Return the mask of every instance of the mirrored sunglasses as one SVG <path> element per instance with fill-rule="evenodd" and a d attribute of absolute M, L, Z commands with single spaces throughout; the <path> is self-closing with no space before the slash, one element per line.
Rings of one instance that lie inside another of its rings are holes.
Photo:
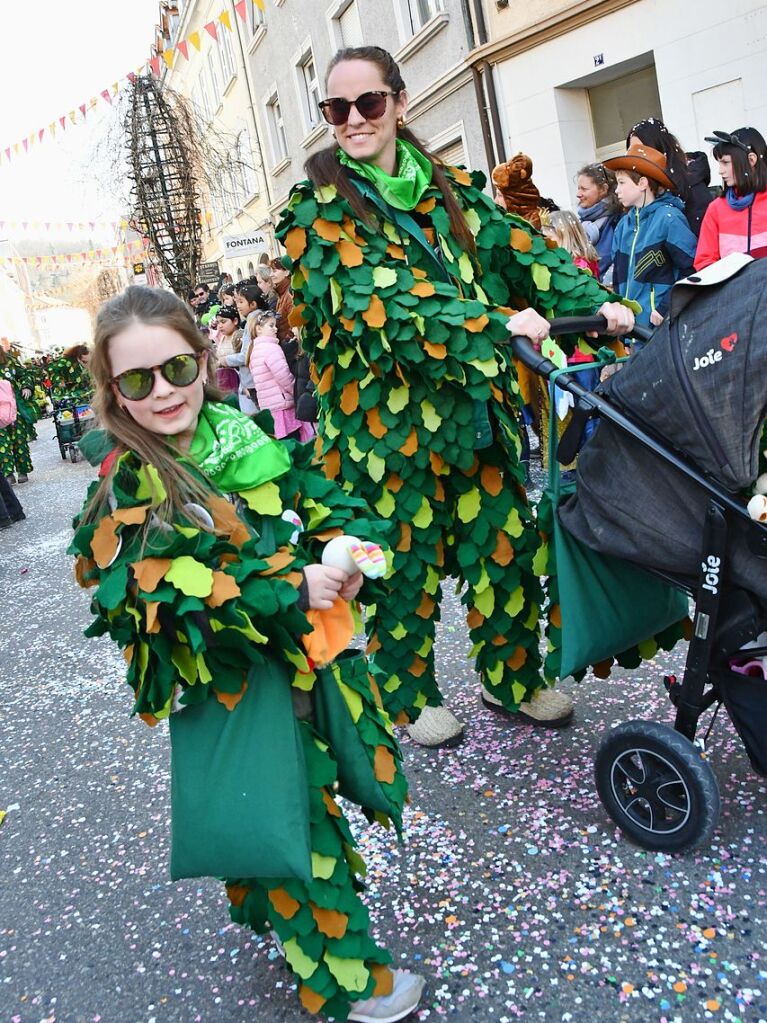
<path fill-rule="evenodd" d="M 128 370 L 111 379 L 123 397 L 132 401 L 138 401 L 147 397 L 153 389 L 155 381 L 155 371 L 159 370 L 164 379 L 174 387 L 187 387 L 196 381 L 200 372 L 200 360 L 203 353 L 193 354 L 184 353 L 174 356 L 159 365 L 148 368 L 144 367 Z"/>
<path fill-rule="evenodd" d="M 318 104 L 326 121 L 332 125 L 337 126 L 345 124 L 348 120 L 352 106 L 356 107 L 359 114 L 367 120 L 374 120 L 382 117 L 386 110 L 387 96 L 396 97 L 398 93 L 390 91 L 370 91 L 362 94 L 354 100 L 349 100 L 341 98 L 329 98 Z"/>

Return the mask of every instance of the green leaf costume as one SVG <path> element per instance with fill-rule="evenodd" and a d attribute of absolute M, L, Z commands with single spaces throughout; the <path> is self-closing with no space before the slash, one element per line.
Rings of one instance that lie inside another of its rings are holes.
<path fill-rule="evenodd" d="M 0 375 L 11 383 L 17 403 L 17 418 L 14 424 L 0 430 L 0 474 L 8 476 L 16 472 L 24 474 L 32 472 L 33 468 L 29 445 L 36 437 L 35 423 L 38 418 L 38 410 L 32 397 L 24 398 L 22 390 L 29 390 L 32 396 L 35 389 L 35 375 L 33 369 L 22 364 L 14 351 L 6 353 L 4 364 L 0 365 Z"/>
<path fill-rule="evenodd" d="M 476 666 L 483 683 L 512 711 L 543 684 L 539 647 L 540 574 L 545 556 L 522 482 L 518 420 L 519 384 L 506 342 L 508 315 L 529 306 L 548 317 L 594 313 L 612 295 L 521 219 L 504 214 L 482 190 L 483 176 L 447 167 L 450 180 L 476 242 L 476 252 L 465 252 L 453 237 L 442 194 L 432 182 L 411 212 L 427 244 L 395 213 L 370 197 L 370 222 L 361 222 L 333 185 L 315 189 L 308 181 L 295 186 L 277 233 L 294 262 L 295 323 L 303 325 L 303 342 L 314 363 L 319 405 L 319 449 L 328 477 L 338 480 L 394 524 L 394 570 L 389 594 L 368 620 L 369 647 L 383 681 L 385 707 L 398 721 L 414 720 L 424 706 L 443 702 L 434 677 L 433 644 L 443 577 L 450 575 L 467 584 L 464 597 Z"/>
<path fill-rule="evenodd" d="M 390 955 L 368 935 L 368 912 L 359 899 L 357 876 L 365 871 L 335 793 L 356 794 L 368 817 L 400 830 L 406 787 L 399 750 L 377 686 L 359 654 L 316 670 L 303 651 L 299 638 L 311 628 L 298 603 L 302 567 L 318 560 L 324 542 L 347 531 L 379 541 L 388 524 L 369 519 L 365 504 L 330 481 L 313 465 L 310 448 L 270 439 L 247 417 L 225 405 L 205 404 L 185 465 L 207 490 L 204 511 L 215 525 L 207 527 L 198 502 L 186 504 L 184 513 L 164 522 L 165 491 L 157 470 L 129 452 L 117 457 L 110 471 L 109 501 L 77 518 L 71 552 L 76 555 L 76 577 L 82 586 L 94 587 L 91 608 L 95 619 L 85 635 L 109 635 L 124 650 L 136 713 L 151 725 L 183 708 L 216 698 L 234 715 L 247 687 L 259 685 L 259 669 L 275 658 L 288 666 L 305 786 L 311 851 L 304 881 L 294 877 L 231 878 L 226 881 L 233 919 L 258 931 L 275 930 L 283 942 L 289 966 L 298 976 L 302 1004 L 308 1009 L 345 1020 L 352 1000 L 388 993 L 391 984 Z M 320 714 L 311 694 L 320 681 L 334 687 Z M 275 777 L 264 782 L 274 793 L 273 814 L 280 815 L 279 763 L 274 764 Z M 103 453 L 105 446 L 94 430 L 85 448 Z M 300 517 L 304 530 L 295 537 L 296 524 L 281 517 L 286 511 Z M 85 505 L 92 503 L 98 484 L 93 483 Z"/>

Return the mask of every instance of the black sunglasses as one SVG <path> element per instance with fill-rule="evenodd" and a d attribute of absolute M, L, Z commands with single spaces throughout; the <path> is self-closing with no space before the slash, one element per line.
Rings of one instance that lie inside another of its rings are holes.
<path fill-rule="evenodd" d="M 144 399 L 152 392 L 155 381 L 155 371 L 159 370 L 164 379 L 174 387 L 187 387 L 196 381 L 200 372 L 200 360 L 204 353 L 192 354 L 183 353 L 170 358 L 160 365 L 147 368 L 143 367 L 128 370 L 111 379 L 121 394 L 127 400 L 136 401 Z"/>
<path fill-rule="evenodd" d="M 386 110 L 387 96 L 397 97 L 400 92 L 384 91 L 369 91 L 360 95 L 354 101 L 341 98 L 329 98 L 318 104 L 326 121 L 332 125 L 337 126 L 345 124 L 348 120 L 352 105 L 356 108 L 359 114 L 367 120 L 374 120 L 382 117 Z"/>

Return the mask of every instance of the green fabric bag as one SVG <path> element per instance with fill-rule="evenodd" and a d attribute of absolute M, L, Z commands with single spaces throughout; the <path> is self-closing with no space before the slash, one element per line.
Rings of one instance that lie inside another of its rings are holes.
<path fill-rule="evenodd" d="M 339 791 L 341 795 L 360 806 L 375 811 L 380 811 L 388 815 L 392 813 L 392 806 L 375 775 L 371 758 L 375 750 L 368 751 L 339 685 L 339 681 L 355 692 L 369 689 L 367 677 L 368 666 L 366 657 L 361 651 L 351 649 L 341 653 L 332 664 L 315 670 L 316 680 L 313 689 L 315 723 L 319 734 L 328 743 L 337 762 Z"/>
<path fill-rule="evenodd" d="M 312 876 L 309 828 L 310 814 L 305 760 L 293 708 L 288 670 L 276 661 L 251 671 L 244 696 L 230 712 L 212 695 L 201 704 L 184 708 L 170 717 L 172 838 L 170 870 L 172 879 L 206 876 L 236 878 L 294 878 L 310 884 Z"/>

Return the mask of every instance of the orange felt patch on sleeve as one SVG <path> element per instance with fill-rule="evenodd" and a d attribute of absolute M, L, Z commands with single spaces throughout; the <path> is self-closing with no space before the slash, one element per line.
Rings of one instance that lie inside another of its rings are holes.
<path fill-rule="evenodd" d="M 501 493 L 503 485 L 503 479 L 500 471 L 498 467 L 490 465 L 484 465 L 481 470 L 480 475 L 481 484 L 484 490 L 492 496 L 496 496 Z"/>
<path fill-rule="evenodd" d="M 334 243 L 339 241 L 341 236 L 341 228 L 338 223 L 329 221 L 323 218 L 316 218 L 312 225 L 315 232 L 323 239 Z"/>
<path fill-rule="evenodd" d="M 136 525 L 143 524 L 150 508 L 150 504 L 146 504 L 130 508 L 119 508 L 112 512 L 112 518 L 118 522 L 125 525 Z"/>
<path fill-rule="evenodd" d="M 241 591 L 239 585 L 233 577 L 225 572 L 221 571 L 213 571 L 213 587 L 210 595 L 206 598 L 205 602 L 209 607 L 216 608 L 221 606 L 227 601 L 240 595 Z"/>
<path fill-rule="evenodd" d="M 138 715 L 148 726 L 153 728 L 159 723 L 159 719 L 150 713 L 143 712 Z"/>
<path fill-rule="evenodd" d="M 351 415 L 359 406 L 359 384 L 355 379 L 346 383 L 342 390 L 340 402 L 340 408 L 345 415 Z"/>
<path fill-rule="evenodd" d="M 161 627 L 158 618 L 158 610 L 161 603 L 148 600 L 145 605 L 146 615 L 146 629 L 149 634 L 155 634 L 160 632 Z"/>
<path fill-rule="evenodd" d="M 86 574 L 90 574 L 97 566 L 95 561 L 82 555 L 78 555 L 75 561 L 74 572 L 75 579 L 80 587 L 85 588 L 89 588 L 98 585 L 98 580 L 94 579 L 89 580 L 85 578 Z"/>
<path fill-rule="evenodd" d="M 433 284 L 425 280 L 418 281 L 410 290 L 410 293 L 418 297 L 430 297 L 434 295 L 436 290 Z"/>
<path fill-rule="evenodd" d="M 444 360 L 447 354 L 447 349 L 445 345 L 426 341 L 424 343 L 424 348 L 431 357 L 440 360 Z"/>
<path fill-rule="evenodd" d="M 415 655 L 409 669 L 410 672 L 414 677 L 419 678 L 424 674 L 427 668 L 426 662 L 419 656 Z"/>
<path fill-rule="evenodd" d="M 510 246 L 517 251 L 525 253 L 529 251 L 532 247 L 532 238 L 525 230 L 518 228 L 512 228 L 510 232 Z"/>
<path fill-rule="evenodd" d="M 367 643 L 366 648 L 366 654 L 371 655 L 377 652 L 381 649 L 381 643 L 378 637 L 377 633 L 373 633 Z"/>
<path fill-rule="evenodd" d="M 288 316 L 288 321 L 289 325 L 299 327 L 304 326 L 307 322 L 303 314 L 303 313 L 306 308 L 306 303 L 299 303 L 294 305 Z"/>
<path fill-rule="evenodd" d="M 123 651 L 123 657 L 127 664 L 131 664 L 133 658 L 134 652 L 134 644 L 128 644 Z"/>
<path fill-rule="evenodd" d="M 403 481 L 401 477 L 394 473 L 390 473 L 386 482 L 386 489 L 395 494 L 399 492 L 403 485 Z"/>
<path fill-rule="evenodd" d="M 358 245 L 364 245 L 365 243 L 364 239 L 357 230 L 357 225 L 349 216 L 344 215 L 342 226 L 344 232 Z"/>
<path fill-rule="evenodd" d="M 368 683 L 376 704 L 379 708 L 383 709 L 383 702 L 379 687 L 372 674 L 368 673 Z"/>
<path fill-rule="evenodd" d="M 484 623 L 485 618 L 477 608 L 471 608 L 467 615 L 467 623 L 470 629 L 477 629 Z"/>
<path fill-rule="evenodd" d="M 385 308 L 381 299 L 375 293 L 370 297 L 370 302 L 367 309 L 362 313 L 362 317 L 369 327 L 375 329 L 382 328 L 387 318 Z"/>
<path fill-rule="evenodd" d="M 270 568 L 263 570 L 260 574 L 264 576 L 269 576 L 278 572 L 292 564 L 295 560 L 294 556 L 288 549 L 283 547 L 274 554 L 264 559 Z"/>
<path fill-rule="evenodd" d="M 428 276 L 427 272 L 415 266 L 410 267 L 411 272 L 416 279 L 421 280 L 426 280 Z"/>
<path fill-rule="evenodd" d="M 331 336 L 331 331 L 330 324 L 326 321 L 322 323 L 321 332 L 321 340 L 318 344 L 317 348 L 324 348 L 329 340 Z"/>
<path fill-rule="evenodd" d="M 236 693 L 223 692 L 214 688 L 213 690 L 219 703 L 226 707 L 228 711 L 232 712 L 244 695 L 248 687 L 247 681 L 244 681 L 240 690 Z"/>
<path fill-rule="evenodd" d="M 390 750 L 382 744 L 376 747 L 374 762 L 374 773 L 377 780 L 389 784 L 393 783 L 396 773 L 396 762 Z"/>
<path fill-rule="evenodd" d="M 435 481 L 435 491 L 434 498 L 435 502 L 439 503 L 443 503 L 445 499 L 445 489 L 443 484 L 441 480 L 437 479 Z"/>
<path fill-rule="evenodd" d="M 404 443 L 400 446 L 399 450 L 403 455 L 408 456 L 413 455 L 418 449 L 418 443 L 417 434 L 414 426 L 410 431 Z"/>
<path fill-rule="evenodd" d="M 376 963 L 369 967 L 371 973 L 376 981 L 376 985 L 372 993 L 372 997 L 385 997 L 391 994 L 393 990 L 393 974 L 391 970 L 383 964 Z"/>
<path fill-rule="evenodd" d="M 233 544 L 241 546 L 250 539 L 250 534 L 247 528 L 240 519 L 233 504 L 222 496 L 210 497 L 207 503 L 208 509 L 213 518 L 216 530 L 223 534 L 228 535 Z"/>
<path fill-rule="evenodd" d="M 388 429 L 382 422 L 379 411 L 375 406 L 365 412 L 368 430 L 375 439 L 380 439 L 386 435 Z"/>
<path fill-rule="evenodd" d="M 352 333 L 354 329 L 356 322 L 355 320 L 343 316 L 339 316 L 339 321 L 343 327 L 348 333 Z"/>
<path fill-rule="evenodd" d="M 406 254 L 404 250 L 401 246 L 391 242 L 387 247 L 386 251 L 388 255 L 397 260 L 406 260 Z"/>
<path fill-rule="evenodd" d="M 352 268 L 362 265 L 364 258 L 362 249 L 351 240 L 343 239 L 336 243 L 336 247 L 342 265 L 348 268 Z"/>
<path fill-rule="evenodd" d="M 146 592 L 154 592 L 160 582 L 171 567 L 171 558 L 146 558 L 131 565 L 137 583 L 140 589 Z"/>
<path fill-rule="evenodd" d="M 528 654 L 524 647 L 518 645 L 511 657 L 506 660 L 506 665 L 513 670 L 517 670 L 523 666 L 527 660 Z"/>
<path fill-rule="evenodd" d="M 424 593 L 418 608 L 416 610 L 416 615 L 426 620 L 430 618 L 435 606 L 435 602 L 429 594 Z"/>
<path fill-rule="evenodd" d="M 507 535 L 503 531 L 499 530 L 497 534 L 497 540 L 495 550 L 491 556 L 493 561 L 500 565 L 505 567 L 513 561 L 515 554 L 512 546 Z"/>
<path fill-rule="evenodd" d="M 226 891 L 227 897 L 233 906 L 238 907 L 242 905 L 251 889 L 244 885 L 226 885 Z"/>
<path fill-rule="evenodd" d="M 428 213 L 434 210 L 436 204 L 436 200 L 433 196 L 422 201 L 416 206 L 416 210 L 420 213 Z"/>
<path fill-rule="evenodd" d="M 483 331 L 487 326 L 489 322 L 489 319 L 486 314 L 482 314 L 480 317 L 470 318 L 464 321 L 464 325 L 466 330 L 473 333 L 477 333 Z"/>
<path fill-rule="evenodd" d="M 116 529 L 118 524 L 110 514 L 102 518 L 95 531 L 91 543 L 91 548 L 95 561 L 99 568 L 107 568 L 117 552 L 119 545 Z"/>
<path fill-rule="evenodd" d="M 316 992 L 305 984 L 301 984 L 299 991 L 299 995 L 302 1006 L 310 1013 L 317 1014 L 320 1012 L 326 1001 L 324 997 Z"/>
<path fill-rule="evenodd" d="M 335 802 L 331 794 L 324 787 L 322 790 L 322 796 L 323 802 L 327 811 L 330 816 L 337 818 L 341 818 L 341 810 Z"/>
<path fill-rule="evenodd" d="M 309 904 L 312 915 L 320 932 L 328 937 L 338 939 L 343 938 L 347 930 L 349 919 L 348 915 L 342 912 L 335 910 L 321 908 L 310 902 Z"/>
<path fill-rule="evenodd" d="M 396 550 L 400 552 L 408 552 L 411 550 L 412 538 L 412 529 L 409 523 L 400 523 L 400 539 L 397 545 Z"/>
<path fill-rule="evenodd" d="M 431 467 L 434 474 L 441 475 L 445 464 L 443 458 L 437 453 L 433 451 L 430 451 L 429 458 Z"/>
<path fill-rule="evenodd" d="M 549 616 L 549 620 L 552 625 L 557 628 L 561 628 L 561 609 L 559 603 L 550 609 Z"/>
<path fill-rule="evenodd" d="M 500 647 L 506 643 L 506 637 L 502 635 L 496 635 L 492 641 L 492 645 L 496 647 Z"/>
<path fill-rule="evenodd" d="M 336 448 L 331 448 L 324 456 L 322 467 L 324 473 L 327 479 L 332 480 L 336 479 L 340 473 L 340 451 Z"/>
<path fill-rule="evenodd" d="M 454 179 L 460 184 L 465 186 L 469 186 L 472 184 L 472 180 L 468 172 L 457 167 L 450 166 L 449 169 Z"/>
<path fill-rule="evenodd" d="M 334 377 L 334 366 L 331 364 L 324 369 L 320 377 L 317 386 L 317 392 L 322 395 L 327 393 L 331 388 Z"/>
<path fill-rule="evenodd" d="M 337 596 L 331 608 L 322 610 L 318 609 L 311 609 L 306 612 L 307 619 L 312 626 L 312 632 L 301 635 L 301 640 L 308 657 L 317 665 L 321 667 L 328 664 L 343 651 L 347 649 L 354 635 L 354 622 L 349 603 Z"/>
<path fill-rule="evenodd" d="M 277 913 L 286 920 L 290 920 L 300 910 L 300 903 L 289 895 L 285 889 L 279 887 L 268 891 L 268 897 L 269 901 Z"/>
<path fill-rule="evenodd" d="M 393 720 L 393 724 L 398 726 L 402 726 L 406 725 L 410 723 L 410 718 L 406 711 L 401 710 L 396 716 Z"/>
<path fill-rule="evenodd" d="M 307 243 L 307 237 L 306 230 L 302 227 L 297 226 L 289 230 L 285 239 L 285 247 L 288 254 L 294 262 L 299 259 L 306 249 Z"/>

